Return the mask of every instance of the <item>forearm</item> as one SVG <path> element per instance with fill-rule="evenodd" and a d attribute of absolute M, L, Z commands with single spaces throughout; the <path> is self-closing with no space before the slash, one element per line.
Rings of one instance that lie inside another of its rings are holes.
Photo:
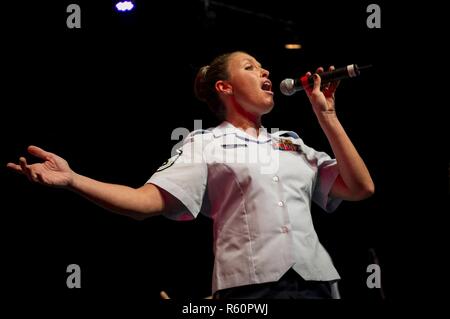
<path fill-rule="evenodd" d="M 316 112 L 317 117 L 322 128 L 330 144 L 336 159 L 340 175 L 345 184 L 352 193 L 357 194 L 361 194 L 363 198 L 374 193 L 374 184 L 366 166 L 338 119 L 334 111 L 323 111 L 321 112 Z"/>
<path fill-rule="evenodd" d="M 136 189 L 126 186 L 101 182 L 78 174 L 74 173 L 73 179 L 68 188 L 69 189 L 79 194 L 98 205 L 106 209 L 116 213 L 132 217 L 136 219 L 142 219 L 146 217 L 160 213 L 163 208 L 162 199 L 157 191 L 153 193 L 145 192 L 140 189 Z"/>

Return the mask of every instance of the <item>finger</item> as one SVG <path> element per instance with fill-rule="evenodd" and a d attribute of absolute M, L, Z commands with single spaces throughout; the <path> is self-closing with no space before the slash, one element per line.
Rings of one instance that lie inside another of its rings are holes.
<path fill-rule="evenodd" d="M 7 163 L 7 168 L 8 168 L 15 171 L 19 173 L 23 173 L 20 165 L 15 164 L 10 162 L 11 163 Z"/>
<path fill-rule="evenodd" d="M 340 85 L 341 81 L 339 80 L 337 81 L 335 81 L 333 85 L 334 85 L 334 89 L 335 89 Z"/>
<path fill-rule="evenodd" d="M 321 82 L 320 82 L 320 86 L 319 86 L 322 90 L 322 91 L 328 87 L 328 83 L 327 83 L 323 85 L 321 84 L 322 82 L 322 79 L 320 79 Z M 318 67 L 316 70 L 316 74 L 320 74 L 324 72 L 324 71 L 323 67 Z"/>
<path fill-rule="evenodd" d="M 31 146 L 28 147 L 28 152 L 32 155 L 40 158 L 46 160 L 53 154 L 42 149 L 36 146 L 31 145 Z"/>
<path fill-rule="evenodd" d="M 160 294 L 161 298 L 164 299 L 170 299 L 170 298 L 165 291 L 161 291 Z"/>
<path fill-rule="evenodd" d="M 46 182 L 45 182 L 43 177 L 41 173 L 36 173 L 37 179 L 36 181 L 42 184 L 46 184 Z"/>
<path fill-rule="evenodd" d="M 312 91 L 312 92 L 316 92 L 320 91 L 321 84 L 321 80 L 320 76 L 316 73 L 313 75 L 314 85 Z"/>
<path fill-rule="evenodd" d="M 330 88 L 334 87 L 334 84 L 338 81 L 331 81 L 329 84 Z M 335 70 L 335 68 L 332 64 L 329 68 L 329 70 L 330 72 Z"/>
<path fill-rule="evenodd" d="M 31 172 L 28 166 L 25 158 L 24 157 L 20 157 L 19 161 L 22 172 L 27 176 L 30 181 L 32 180 Z"/>
<path fill-rule="evenodd" d="M 19 160 L 19 164 L 21 167 L 22 171 L 28 171 L 26 158 L 22 157 L 20 157 Z"/>
<path fill-rule="evenodd" d="M 311 75 L 311 72 L 308 71 L 301 79 L 302 81 L 302 85 L 304 88 L 307 95 L 308 96 L 310 96 L 312 92 L 312 87 L 310 85 L 308 80 Z"/>
<path fill-rule="evenodd" d="M 340 80 L 336 81 L 334 81 L 330 83 L 329 90 L 333 93 L 335 92 L 340 83 Z"/>
<path fill-rule="evenodd" d="M 37 182 L 39 181 L 37 175 L 37 174 L 31 167 L 30 172 L 30 174 L 32 181 Z"/>
<path fill-rule="evenodd" d="M 339 79 L 338 81 L 334 81 L 330 82 L 330 83 L 328 88 L 331 93 L 334 93 L 340 82 Z M 329 71 L 334 71 L 335 69 L 335 68 L 332 64 L 329 68 Z"/>

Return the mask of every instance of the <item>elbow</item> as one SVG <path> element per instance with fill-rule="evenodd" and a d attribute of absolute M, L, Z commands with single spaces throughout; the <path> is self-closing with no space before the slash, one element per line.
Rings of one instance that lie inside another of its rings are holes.
<path fill-rule="evenodd" d="M 137 221 L 142 221 L 148 218 L 159 214 L 158 212 L 151 210 L 138 209 L 131 211 L 123 212 L 123 214 Z"/>
<path fill-rule="evenodd" d="M 142 221 L 150 217 L 151 217 L 162 214 L 158 211 L 143 211 L 141 212 L 135 212 L 132 214 L 130 214 L 130 217 L 137 221 Z"/>
<path fill-rule="evenodd" d="M 142 221 L 146 219 L 148 217 L 150 217 L 148 215 L 140 213 L 135 213 L 137 214 L 133 214 L 131 217 L 136 221 Z"/>
<path fill-rule="evenodd" d="M 363 200 L 368 198 L 374 195 L 375 191 L 375 186 L 373 182 L 370 182 L 360 188 L 356 195 L 358 201 L 359 200 Z"/>
<path fill-rule="evenodd" d="M 369 184 L 368 186 L 367 184 L 366 191 L 367 197 L 370 197 L 374 195 L 375 191 L 375 186 L 372 180 Z"/>
<path fill-rule="evenodd" d="M 133 211 L 119 211 L 115 210 L 117 211 L 112 211 L 120 215 L 125 216 L 132 219 L 136 221 L 142 221 L 146 219 L 146 218 L 150 216 L 147 214 L 140 213 Z"/>

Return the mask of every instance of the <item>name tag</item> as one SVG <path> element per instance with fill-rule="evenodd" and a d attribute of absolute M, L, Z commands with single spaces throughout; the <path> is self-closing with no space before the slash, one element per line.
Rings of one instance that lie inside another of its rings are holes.
<path fill-rule="evenodd" d="M 221 144 L 222 148 L 226 149 L 230 149 L 242 147 L 247 147 L 247 144 Z"/>

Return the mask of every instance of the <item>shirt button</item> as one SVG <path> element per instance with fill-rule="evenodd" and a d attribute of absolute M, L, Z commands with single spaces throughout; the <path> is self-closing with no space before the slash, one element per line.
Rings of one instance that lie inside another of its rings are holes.
<path fill-rule="evenodd" d="M 278 182 L 279 181 L 279 177 L 278 176 L 274 176 L 273 179 L 274 182 Z"/>
<path fill-rule="evenodd" d="M 288 233 L 289 231 L 288 227 L 286 226 L 282 226 L 281 228 L 281 232 L 284 233 Z"/>
<path fill-rule="evenodd" d="M 279 201 L 278 204 L 278 206 L 283 207 L 284 205 L 285 204 L 281 201 Z"/>

